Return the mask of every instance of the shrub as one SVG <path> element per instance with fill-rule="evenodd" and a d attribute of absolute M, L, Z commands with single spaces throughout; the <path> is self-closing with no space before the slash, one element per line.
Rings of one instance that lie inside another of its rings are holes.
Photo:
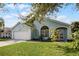
<path fill-rule="evenodd" d="M 73 40 L 74 38 L 73 47 L 75 49 L 79 49 L 79 30 L 77 31 L 76 31 L 72 34 Z"/>
<path fill-rule="evenodd" d="M 54 30 L 51 35 L 51 39 L 52 37 L 51 41 L 57 40 L 59 36 L 58 33 L 58 31 Z"/>

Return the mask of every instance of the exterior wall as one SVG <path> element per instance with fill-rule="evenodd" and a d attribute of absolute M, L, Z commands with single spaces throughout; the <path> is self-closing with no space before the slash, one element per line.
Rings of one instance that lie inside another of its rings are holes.
<path fill-rule="evenodd" d="M 25 31 L 29 36 L 30 34 L 30 39 L 38 39 L 39 38 L 41 33 L 40 32 L 40 31 L 42 27 L 43 26 L 47 26 L 49 29 L 49 37 L 50 37 L 52 33 L 51 30 L 53 30 L 53 31 L 57 29 L 55 28 L 63 27 L 67 28 L 67 38 L 70 39 L 71 39 L 71 35 L 70 37 L 71 33 L 71 29 L 69 25 L 57 22 L 52 20 L 52 21 L 48 19 L 45 20 L 45 21 L 40 24 L 38 21 L 34 21 L 34 29 L 32 31 L 31 27 L 28 26 L 21 23 L 17 24 L 12 30 L 12 39 L 14 39 L 14 32 L 18 32 L 19 31 L 20 32 Z M 31 31 L 29 33 L 26 31 Z"/>
<path fill-rule="evenodd" d="M 10 38 L 11 37 L 11 33 L 7 32 L 9 33 L 1 33 L 1 37 L 4 38 L 2 37 L 6 38 Z"/>
<path fill-rule="evenodd" d="M 63 27 L 67 28 L 67 38 L 70 39 L 71 31 L 71 27 L 70 29 L 69 25 L 64 24 L 55 22 L 53 21 L 51 21 L 48 19 L 46 20 L 40 24 L 38 21 L 35 21 L 34 23 L 35 27 L 38 31 L 38 36 L 37 34 L 38 37 L 36 38 L 39 38 L 40 34 L 41 27 L 44 26 L 48 26 L 49 28 L 49 38 L 52 33 L 51 30 L 55 30 L 56 28 Z M 35 36 L 34 36 L 35 38 L 37 37 Z"/>
<path fill-rule="evenodd" d="M 25 31 L 29 29 L 30 29 L 30 27 L 26 25 L 19 23 L 21 24 L 19 24 L 12 29 L 12 31 Z"/>
<path fill-rule="evenodd" d="M 12 39 L 14 39 L 14 32 L 26 32 L 27 36 L 30 35 L 29 40 L 31 40 L 31 27 L 28 26 L 20 23 L 21 24 L 16 25 L 12 30 Z M 21 36 L 23 36 L 22 34 Z M 29 31 L 29 32 L 28 33 L 28 31 Z M 27 38 L 26 39 L 27 41 Z"/>
<path fill-rule="evenodd" d="M 68 39 L 72 39 L 71 33 L 72 35 L 71 28 L 69 25 L 68 30 L 68 37 L 67 35 Z"/>
<path fill-rule="evenodd" d="M 34 28 L 32 30 L 31 35 L 32 39 L 38 39 L 40 35 L 39 36 L 39 31 L 36 27 L 35 25 Z"/>

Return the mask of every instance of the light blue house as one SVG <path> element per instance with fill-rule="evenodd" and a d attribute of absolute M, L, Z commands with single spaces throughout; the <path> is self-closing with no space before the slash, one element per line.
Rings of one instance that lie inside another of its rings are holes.
<path fill-rule="evenodd" d="M 57 40 L 64 40 L 71 39 L 71 35 L 70 37 L 71 33 L 71 26 L 68 24 L 55 20 L 47 18 L 45 18 L 45 20 L 40 23 L 40 22 L 36 20 L 35 22 L 34 20 L 33 28 L 31 28 L 31 27 L 20 22 L 15 25 L 12 30 L 12 39 L 17 40 L 34 40 L 32 39 L 39 40 L 48 40 L 53 32 L 51 32 L 56 30 L 59 32 L 59 36 Z M 51 30 L 52 30 L 53 31 L 51 31 Z"/>

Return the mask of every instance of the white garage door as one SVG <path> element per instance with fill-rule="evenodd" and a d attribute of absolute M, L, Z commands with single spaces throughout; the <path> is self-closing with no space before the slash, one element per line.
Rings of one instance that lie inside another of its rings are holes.
<path fill-rule="evenodd" d="M 31 38 L 31 34 L 29 30 L 28 32 L 22 31 L 23 32 L 19 31 L 21 32 L 17 31 L 19 32 L 14 32 L 13 37 L 14 35 L 14 39 L 21 40 L 30 40 Z"/>

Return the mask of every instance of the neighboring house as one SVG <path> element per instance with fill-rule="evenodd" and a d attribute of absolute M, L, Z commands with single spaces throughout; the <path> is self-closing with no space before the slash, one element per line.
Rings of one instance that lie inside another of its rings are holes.
<path fill-rule="evenodd" d="M 19 23 L 16 24 L 12 29 L 12 39 L 17 40 L 29 40 L 33 39 L 40 40 L 40 39 L 44 40 L 48 40 L 48 39 L 51 35 L 53 32 L 51 32 L 51 30 L 56 31 L 54 30 L 58 30 L 60 37 L 59 36 L 58 40 L 64 40 L 71 39 L 70 34 L 71 36 L 71 26 L 68 24 L 55 20 L 47 18 L 43 21 L 45 22 L 42 21 L 42 23 L 37 22 L 39 21 L 34 21 L 34 24 L 32 29 L 30 26 L 29 26 L 19 22 Z"/>
<path fill-rule="evenodd" d="M 9 28 L 5 27 L 4 30 L 0 35 L 1 38 L 11 38 L 11 28 Z"/>

